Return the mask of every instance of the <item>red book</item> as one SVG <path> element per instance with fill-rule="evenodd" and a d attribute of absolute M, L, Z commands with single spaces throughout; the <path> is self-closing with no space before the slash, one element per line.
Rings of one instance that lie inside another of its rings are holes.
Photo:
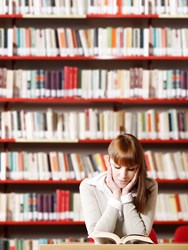
<path fill-rule="evenodd" d="M 177 210 L 178 214 L 178 217 L 181 221 L 183 219 L 182 212 L 183 212 L 181 206 L 180 199 L 179 198 L 179 194 L 177 193 L 175 193 L 175 197 Z"/>
<path fill-rule="evenodd" d="M 78 55 L 78 46 L 76 36 L 75 30 L 71 30 L 72 34 L 73 46 L 73 55 Z"/>
<path fill-rule="evenodd" d="M 56 191 L 56 216 L 57 220 L 63 219 L 61 218 L 62 208 L 62 193 L 61 195 L 62 190 L 58 189 Z"/>
<path fill-rule="evenodd" d="M 72 78 L 73 92 L 73 96 L 78 96 L 78 68 L 77 67 L 73 67 L 72 70 Z"/>
<path fill-rule="evenodd" d="M 117 4 L 118 10 L 117 14 L 122 14 L 122 2 L 124 1 L 120 0 L 117 0 Z"/>
<path fill-rule="evenodd" d="M 73 73 L 72 75 L 72 67 L 65 66 L 64 69 L 64 87 L 65 97 L 73 96 L 72 95 L 72 86 L 73 88 L 72 83 L 73 82 L 72 79 L 73 81 L 72 77 Z"/>
<path fill-rule="evenodd" d="M 64 202 L 63 206 L 65 208 L 63 209 L 65 213 L 65 220 L 70 220 L 70 191 L 68 190 L 64 190 L 63 193 L 63 204 Z"/>
<path fill-rule="evenodd" d="M 70 171 L 69 167 L 68 158 L 67 154 L 64 153 L 63 155 L 65 166 L 66 171 L 66 175 L 67 179 L 70 179 Z"/>
<path fill-rule="evenodd" d="M 74 81 L 73 76 L 73 67 L 69 67 L 69 75 L 68 90 L 68 96 L 70 97 L 74 96 L 74 84 L 73 79 Z"/>

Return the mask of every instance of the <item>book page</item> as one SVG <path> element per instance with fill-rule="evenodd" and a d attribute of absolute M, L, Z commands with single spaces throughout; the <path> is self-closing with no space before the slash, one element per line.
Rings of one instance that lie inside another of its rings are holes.
<path fill-rule="evenodd" d="M 121 244 L 145 244 L 143 243 L 153 244 L 153 242 L 148 236 L 133 234 L 131 235 L 125 236 L 121 238 Z"/>
<path fill-rule="evenodd" d="M 109 232 L 105 232 L 97 231 L 92 233 L 87 237 L 92 238 L 105 238 L 110 240 L 111 241 L 117 243 L 115 244 L 119 244 L 121 243 L 121 239 L 116 234 Z"/>

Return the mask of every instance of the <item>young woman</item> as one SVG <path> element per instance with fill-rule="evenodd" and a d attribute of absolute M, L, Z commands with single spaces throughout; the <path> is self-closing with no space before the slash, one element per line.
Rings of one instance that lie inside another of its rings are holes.
<path fill-rule="evenodd" d="M 95 231 L 102 231 L 111 232 L 117 234 L 120 238 L 130 234 L 137 234 L 148 235 L 152 228 L 155 212 L 158 188 L 156 181 L 150 178 L 147 178 L 146 165 L 144 157 L 144 152 L 140 142 L 132 134 L 123 134 L 125 135 L 120 135 L 113 139 L 108 148 L 108 154 L 105 158 L 105 162 L 108 170 L 92 178 L 86 178 L 80 185 L 81 202 L 87 230 L 89 235 L 90 234 Z M 106 243 L 103 238 L 97 243 Z"/>

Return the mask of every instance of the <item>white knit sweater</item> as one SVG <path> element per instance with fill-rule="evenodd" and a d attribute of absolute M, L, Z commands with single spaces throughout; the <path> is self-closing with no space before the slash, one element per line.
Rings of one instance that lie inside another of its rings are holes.
<path fill-rule="evenodd" d="M 152 227 L 155 214 L 156 205 L 158 189 L 158 186 L 156 181 L 150 178 L 146 178 L 146 186 L 150 193 L 146 204 L 146 208 L 144 214 L 138 212 L 134 203 L 134 197 L 137 193 L 133 192 L 122 198 L 122 201 L 119 201 L 113 198 L 110 191 L 106 185 L 104 181 L 106 174 L 106 172 L 98 175 L 92 178 L 88 178 L 82 181 L 80 185 L 81 202 L 86 226 L 89 235 L 94 231 L 106 231 L 116 233 L 120 237 L 122 237 L 131 234 L 139 234 L 148 235 L 150 232 Z M 105 243 L 101 241 L 100 243 Z"/>

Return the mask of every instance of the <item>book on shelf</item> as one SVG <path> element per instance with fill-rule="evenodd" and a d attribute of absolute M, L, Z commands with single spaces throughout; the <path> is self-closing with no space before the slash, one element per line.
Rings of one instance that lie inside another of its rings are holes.
<path fill-rule="evenodd" d="M 157 199 L 157 203 L 155 219 L 157 221 L 172 221 L 187 220 L 188 216 L 188 201 L 187 203 L 188 194 L 186 193 L 182 194 L 174 193 L 159 193 Z"/>
<path fill-rule="evenodd" d="M 115 244 L 154 244 L 154 242 L 147 236 L 142 235 L 138 234 L 132 234 L 125 236 L 124 236 L 121 238 L 117 235 L 114 233 L 109 232 L 95 231 L 88 236 L 89 238 L 93 238 L 94 240 L 98 238 L 98 239 L 101 238 L 106 239 Z"/>
<path fill-rule="evenodd" d="M 187 83 L 188 72 L 187 70 L 179 69 L 171 70 L 151 69 L 147 70 L 141 67 L 132 67 L 128 69 L 116 69 L 112 70 L 102 69 L 81 69 L 77 67 L 64 66 L 61 70 L 48 70 L 44 69 L 40 70 L 30 70 L 14 69 L 0 68 L 0 96 L 10 98 L 46 98 L 50 97 L 57 98 L 61 97 L 66 98 L 70 97 L 93 98 L 155 98 L 162 99 L 166 98 L 171 99 L 176 98 L 183 99 L 188 97 Z"/>
<path fill-rule="evenodd" d="M 34 192 L 30 193 L 3 193 L 0 192 L 0 200 L 1 204 L 0 211 L 0 222 L 13 221 L 11 222 L 21 221 L 19 222 L 38 221 L 53 221 L 62 220 L 79 221 L 83 221 L 82 209 L 80 199 L 80 194 L 69 190 L 62 190 L 58 189 L 52 193 L 38 193 Z"/>
<path fill-rule="evenodd" d="M 100 172 L 106 171 L 106 166 L 104 160 L 104 155 L 100 153 L 87 154 L 69 153 L 70 154 L 60 151 L 41 152 L 13 151 L 0 152 L 0 180 L 51 180 L 55 181 L 60 180 L 81 180 L 85 178 L 94 176 Z M 148 177 L 154 178 L 174 180 L 179 179 L 179 181 L 188 179 L 188 171 L 187 166 L 188 152 L 184 151 L 170 152 L 159 152 L 148 150 L 144 151 Z"/>
<path fill-rule="evenodd" d="M 86 14 L 93 15 L 99 14 L 102 15 L 115 15 L 119 14 L 126 15 L 146 15 L 150 14 L 167 15 L 186 15 L 188 10 L 187 1 L 158 1 L 160 0 L 130 1 L 115 0 L 107 1 L 95 1 L 87 0 L 74 1 L 66 0 L 62 1 L 58 0 L 50 1 L 21 1 L 21 3 L 17 0 L 11 0 L 7 1 L 3 0 L 5 1 L 0 1 L 0 14 L 8 15 L 17 14 L 21 14 L 25 16 L 36 15 L 46 16 L 47 15 L 50 19 L 50 16 L 55 16 L 55 17 L 60 15 L 70 17 L 72 16 L 73 18 L 78 16 L 85 17 Z"/>
<path fill-rule="evenodd" d="M 8 44 L 3 44 L 0 48 L 0 52 L 5 56 L 13 56 L 13 54 L 20 56 L 43 56 L 47 57 L 51 56 L 55 57 L 60 55 L 63 56 L 79 56 L 83 51 L 83 56 L 109 56 L 107 55 L 116 56 L 147 56 L 152 55 L 157 57 L 160 56 L 179 56 L 185 57 L 188 55 L 188 51 L 186 42 L 187 30 L 186 28 L 173 29 L 169 27 L 164 28 L 158 27 L 140 28 L 126 27 L 128 28 L 120 27 L 111 28 L 113 27 L 82 29 L 78 29 L 74 30 L 69 28 L 61 29 L 63 28 L 54 29 L 50 28 L 36 29 L 33 27 L 26 28 L 22 27 L 13 27 L 15 28 L 0 29 L 0 43 L 3 43 L 3 36 L 7 37 Z M 13 34 L 18 37 L 18 41 L 13 41 Z M 50 37 L 45 44 L 45 37 Z M 95 47 L 95 39 L 99 43 Z M 33 41 L 32 37 L 36 37 L 36 41 Z M 22 40 L 23 44 L 19 44 L 19 40 Z M 67 42 L 64 44 L 64 43 L 64 35 Z M 94 37 L 97 31 L 97 38 Z M 14 44 L 16 44 L 16 49 L 14 49 Z"/>

